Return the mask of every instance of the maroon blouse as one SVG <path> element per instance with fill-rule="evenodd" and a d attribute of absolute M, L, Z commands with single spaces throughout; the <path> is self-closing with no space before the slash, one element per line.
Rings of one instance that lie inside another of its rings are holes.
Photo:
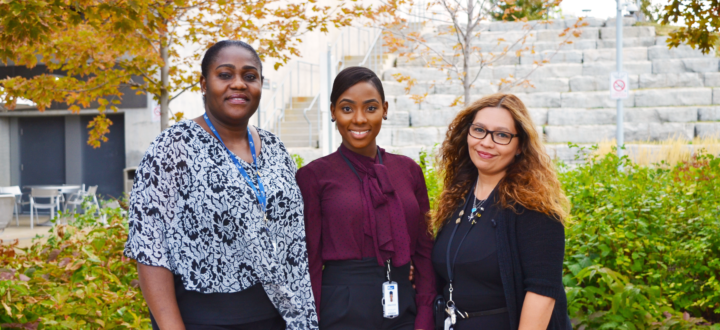
<path fill-rule="evenodd" d="M 418 312 L 415 324 L 416 329 L 434 329 L 432 303 L 436 294 L 434 269 L 431 260 L 433 241 L 427 230 L 426 214 L 429 210 L 427 190 L 421 168 L 411 158 L 386 152 L 380 147 L 384 168 L 377 160 L 357 154 L 341 145 L 340 149 L 364 179 L 362 183 L 338 152 L 316 160 L 298 170 L 296 177 L 304 200 L 305 227 L 311 280 L 316 306 L 320 307 L 323 263 L 332 260 L 353 260 L 371 257 L 379 258 L 392 257 L 394 266 L 403 266 L 395 261 L 406 263 L 411 259 L 415 268 L 416 303 Z M 379 210 L 368 216 L 368 208 Z M 399 211 L 404 217 L 392 216 Z"/>

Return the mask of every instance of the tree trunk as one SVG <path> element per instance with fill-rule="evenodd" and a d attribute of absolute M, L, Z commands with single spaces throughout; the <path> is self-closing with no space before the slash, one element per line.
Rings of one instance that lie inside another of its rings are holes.
<path fill-rule="evenodd" d="M 467 24 L 465 30 L 465 34 L 463 52 L 463 74 L 464 76 L 462 82 L 463 82 L 464 98 L 464 106 L 466 107 L 470 105 L 470 91 L 471 85 L 469 67 L 470 56 L 470 52 L 472 40 L 473 21 L 474 5 L 473 0 L 468 0 L 467 15 Z"/>
<path fill-rule="evenodd" d="M 169 92 L 168 88 L 169 82 L 169 60 L 168 51 L 169 45 L 166 39 L 161 41 L 160 50 L 161 56 L 163 60 L 163 65 L 161 68 L 161 88 L 160 101 L 161 123 L 161 131 L 163 131 L 169 127 Z"/>

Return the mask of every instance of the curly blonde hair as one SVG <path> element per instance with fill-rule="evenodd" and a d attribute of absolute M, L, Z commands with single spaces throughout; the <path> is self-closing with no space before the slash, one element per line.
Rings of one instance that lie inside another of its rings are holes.
<path fill-rule="evenodd" d="M 509 165 L 505 177 L 498 183 L 497 194 L 500 206 L 518 212 L 517 205 L 546 214 L 561 222 L 568 217 L 570 204 L 562 189 L 550 158 L 541 142 L 539 135 L 525 106 L 515 95 L 498 93 L 484 97 L 458 113 L 456 117 L 450 125 L 436 159 L 439 172 L 443 177 L 444 188 L 438 202 L 438 207 L 432 214 L 429 229 L 433 232 L 438 232 L 463 200 L 477 178 L 477 169 L 470 159 L 467 138 L 468 132 L 477 112 L 489 107 L 498 107 L 508 110 L 514 119 L 520 145 L 521 154 Z"/>

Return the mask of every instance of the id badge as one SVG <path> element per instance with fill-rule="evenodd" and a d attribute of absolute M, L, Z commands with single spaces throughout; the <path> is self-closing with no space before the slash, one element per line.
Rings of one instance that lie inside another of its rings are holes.
<path fill-rule="evenodd" d="M 454 327 L 449 316 L 445 319 L 444 326 L 444 330 L 454 330 Z"/>
<path fill-rule="evenodd" d="M 399 289 L 397 283 L 392 281 L 382 283 L 383 300 L 382 298 L 383 308 L 383 317 L 391 319 L 397 317 L 399 314 Z"/>

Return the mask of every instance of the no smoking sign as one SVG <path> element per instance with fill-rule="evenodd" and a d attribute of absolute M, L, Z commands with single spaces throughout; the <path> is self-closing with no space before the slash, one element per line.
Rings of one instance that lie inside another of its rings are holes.
<path fill-rule="evenodd" d="M 628 98 L 629 94 L 628 89 L 628 74 L 625 72 L 613 72 L 610 76 L 610 93 L 611 99 L 624 99 Z"/>

